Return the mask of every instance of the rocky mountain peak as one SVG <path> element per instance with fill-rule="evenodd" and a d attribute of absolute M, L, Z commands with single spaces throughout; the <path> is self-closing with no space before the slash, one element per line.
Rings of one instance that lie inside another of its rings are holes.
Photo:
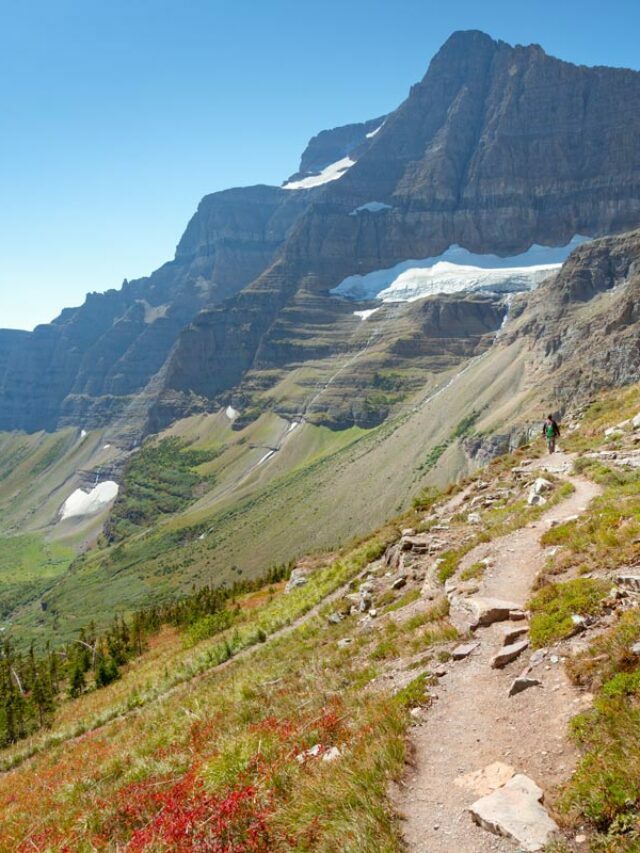
<path fill-rule="evenodd" d="M 566 247 L 575 235 L 598 236 L 617 233 L 640 226 L 640 170 L 637 153 L 640 136 L 640 73 L 621 69 L 578 67 L 546 55 L 538 45 L 511 46 L 476 30 L 455 32 L 431 61 L 427 73 L 398 108 L 389 115 L 324 131 L 313 137 L 302 156 L 299 172 L 285 186 L 237 188 L 205 196 L 179 244 L 175 259 L 149 277 L 102 295 L 92 295 L 82 308 L 62 313 L 60 320 L 28 336 L 0 336 L 0 426 L 9 429 L 94 424 L 129 418 L 131 404 L 144 415 L 151 403 L 140 405 L 141 391 L 153 387 L 149 398 L 171 400 L 152 425 L 159 426 L 184 412 L 179 399 L 207 407 L 230 394 L 258 411 L 261 397 L 289 368 L 351 347 L 355 309 L 332 294 L 345 278 L 391 268 L 412 259 L 434 259 L 456 244 L 472 253 L 514 257 L 534 245 Z"/>

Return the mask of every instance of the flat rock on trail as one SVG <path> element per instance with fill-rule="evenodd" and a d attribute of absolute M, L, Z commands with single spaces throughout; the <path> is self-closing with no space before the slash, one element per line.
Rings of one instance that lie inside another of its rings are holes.
<path fill-rule="evenodd" d="M 394 802 L 403 819 L 403 833 L 409 850 L 418 853 L 479 853 L 486 851 L 516 851 L 515 841 L 494 835 L 473 823 L 468 810 L 481 794 L 459 783 L 461 777 L 498 762 L 512 766 L 515 774 L 526 774 L 545 790 L 565 781 L 575 765 L 576 753 L 567 736 L 567 721 L 581 709 L 580 702 L 561 665 L 544 661 L 533 669 L 531 674 L 543 683 L 512 697 L 507 696 L 512 682 L 528 663 L 530 654 L 527 650 L 516 661 L 499 670 L 491 669 L 491 659 L 503 646 L 505 622 L 477 628 L 474 639 L 481 641 L 479 648 L 463 660 L 447 664 L 447 673 L 438 683 L 437 698 L 420 725 L 412 728 L 413 763 L 401 786 L 395 791 Z M 584 511 L 591 499 L 601 493 L 598 486 L 583 477 L 566 475 L 576 489 L 571 496 L 545 513 L 538 521 L 518 531 L 477 547 L 464 560 L 463 567 L 488 556 L 494 560 L 482 582 L 478 596 L 506 599 L 524 607 L 536 576 L 546 560 L 539 539 L 551 521 Z M 536 465 L 560 472 L 570 458 L 558 453 L 551 463 L 547 458 Z"/>

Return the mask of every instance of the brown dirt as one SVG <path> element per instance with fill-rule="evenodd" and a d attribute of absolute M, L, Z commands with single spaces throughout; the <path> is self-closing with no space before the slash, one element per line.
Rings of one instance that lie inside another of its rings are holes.
<path fill-rule="evenodd" d="M 517 850 L 516 843 L 497 837 L 474 825 L 467 810 L 479 795 L 456 785 L 454 779 L 500 760 L 532 778 L 546 791 L 567 779 L 576 761 L 575 750 L 567 738 L 567 721 L 580 709 L 582 700 L 569 682 L 560 663 L 552 664 L 548 658 L 531 672 L 544 686 L 534 687 L 509 699 L 509 685 L 530 660 L 528 652 L 502 670 L 491 669 L 490 660 L 502 644 L 503 623 L 476 630 L 475 637 L 482 644 L 468 659 L 447 664 L 447 673 L 438 683 L 435 702 L 410 733 L 413 763 L 393 797 L 403 819 L 403 833 L 409 851 L 420 853 L 476 853 Z M 575 493 L 528 527 L 476 548 L 465 559 L 463 567 L 487 556 L 495 560 L 480 584 L 479 595 L 505 599 L 525 605 L 535 578 L 546 559 L 539 540 L 549 521 L 584 511 L 589 501 L 599 493 L 597 485 L 581 477 L 565 475 L 575 485 Z M 540 469 L 547 465 L 559 475 L 572 460 L 560 452 L 553 457 L 533 463 Z"/>

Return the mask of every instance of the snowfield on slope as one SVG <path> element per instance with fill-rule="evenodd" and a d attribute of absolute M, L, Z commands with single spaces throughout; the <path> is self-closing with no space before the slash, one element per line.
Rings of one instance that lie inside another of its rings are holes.
<path fill-rule="evenodd" d="M 87 492 L 79 488 L 71 494 L 64 503 L 60 512 L 60 518 L 62 522 L 69 518 L 94 515 L 102 510 L 117 497 L 119 487 L 117 483 L 106 480 Z"/>
<path fill-rule="evenodd" d="M 338 179 L 356 162 L 348 156 L 326 166 L 318 175 L 313 175 L 294 181 L 283 184 L 282 188 L 288 190 L 306 189 L 316 187 Z"/>
<path fill-rule="evenodd" d="M 383 302 L 408 302 L 439 293 L 454 293 L 464 291 L 481 291 L 503 293 L 511 293 L 533 289 L 543 280 L 557 271 L 572 251 L 588 238 L 577 235 L 567 245 L 560 247 L 548 247 L 535 245 L 520 255 L 504 258 L 494 255 L 474 254 L 457 245 L 452 246 L 439 256 L 420 260 L 409 260 L 401 262 L 390 268 L 377 270 L 361 275 L 349 276 L 329 292 L 335 295 L 357 300 L 377 299 Z"/>
<path fill-rule="evenodd" d="M 362 212 L 378 213 L 387 210 L 392 209 L 391 205 L 382 202 L 372 201 L 359 206 L 350 212 L 349 215 L 352 216 Z"/>

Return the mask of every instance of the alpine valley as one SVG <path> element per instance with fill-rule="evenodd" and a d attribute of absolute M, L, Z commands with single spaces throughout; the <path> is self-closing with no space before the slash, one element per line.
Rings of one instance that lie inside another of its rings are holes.
<path fill-rule="evenodd" d="M 66 793 L 31 825 L 0 785 L 10 819 L 0 834 L 0 849 L 299 850 L 391 851 L 506 850 L 544 848 L 509 829 L 489 836 L 481 808 L 472 836 L 444 838 L 429 811 L 429 847 L 420 847 L 421 820 L 401 784 L 389 793 L 389 779 L 402 779 L 406 727 L 431 711 L 423 691 L 452 656 L 449 646 L 483 623 L 465 624 L 460 601 L 474 583 L 487 583 L 486 596 L 515 600 L 505 619 L 545 610 L 544 594 L 500 586 L 500 554 L 515 553 L 525 569 L 543 550 L 519 551 L 534 524 L 547 520 L 550 554 L 536 583 L 556 595 L 556 574 L 589 600 L 566 604 L 570 630 L 531 619 L 532 646 L 569 641 L 602 607 L 601 564 L 619 570 L 596 511 L 577 519 L 606 488 L 628 503 L 633 460 L 605 476 L 606 452 L 634 460 L 640 362 L 640 71 L 573 65 L 550 56 L 538 45 L 512 46 L 475 30 L 453 33 L 394 112 L 315 135 L 283 186 L 238 187 L 204 197 L 179 241 L 174 258 L 147 277 L 98 294 L 31 332 L 0 330 L 0 621 L 23 663 L 14 665 L 5 651 L 2 674 L 19 701 L 40 682 L 33 650 L 68 660 L 70 703 L 20 727 L 3 705 L 4 768 L 29 790 L 36 763 L 64 761 L 49 749 L 82 750 L 80 734 L 115 730 L 95 747 L 111 764 L 95 795 L 111 802 L 102 818 L 68 759 Z M 626 816 L 638 831 L 636 808 L 588 803 L 585 783 L 573 790 L 565 841 L 586 822 L 601 839 Z M 539 474 L 541 449 L 534 443 L 547 410 L 573 428 L 562 467 Z M 146 778 L 188 801 L 193 828 L 179 836 L 174 802 L 142 795 Z M 616 520 L 626 565 L 636 557 L 637 504 Z M 383 755 L 377 765 L 343 720 L 350 713 L 379 737 Z M 261 666 L 269 684 L 283 683 L 261 728 L 241 729 L 263 700 Z M 231 828 L 216 832 L 197 810 L 219 808 L 223 790 Z M 321 700 L 300 672 L 283 671 L 296 652 L 305 671 L 327 682 Z M 235 732 L 192 765 L 188 757 L 228 724 Z M 321 798 L 320 783 L 342 754 L 354 759 Z M 148 775 L 139 756 L 127 766 L 133 725 L 147 747 Z M 572 674 L 597 692 L 601 683 L 581 657 Z M 348 679 L 366 697 L 344 699 L 341 668 L 353 652 Z M 432 735 L 464 764 L 435 711 Z M 443 644 L 427 675 L 417 684 L 424 648 Z M 309 719 L 296 719 L 289 700 L 298 691 L 309 700 Z M 219 678 L 224 703 L 209 718 L 204 710 L 217 688 L 205 679 Z M 440 807 L 418 760 L 415 784 Z M 401 634 L 403 608 L 422 642 Z M 356 777 L 372 779 L 372 806 L 357 786 Z M 572 502 L 571 538 L 565 531 L 562 500 Z M 302 786 L 282 807 L 278 798 L 291 781 Z M 245 805 L 264 784 L 269 790 L 247 816 Z M 296 736 L 303 738 L 291 769 L 283 769 Z M 393 700 L 369 687 L 388 678 Z M 394 814 L 409 811 L 407 827 L 400 832 Z M 172 836 L 158 814 L 176 817 Z M 164 739 L 151 733 L 162 716 Z M 275 768 L 267 786 L 263 760 Z M 592 653 L 562 646 L 565 656 Z"/>

